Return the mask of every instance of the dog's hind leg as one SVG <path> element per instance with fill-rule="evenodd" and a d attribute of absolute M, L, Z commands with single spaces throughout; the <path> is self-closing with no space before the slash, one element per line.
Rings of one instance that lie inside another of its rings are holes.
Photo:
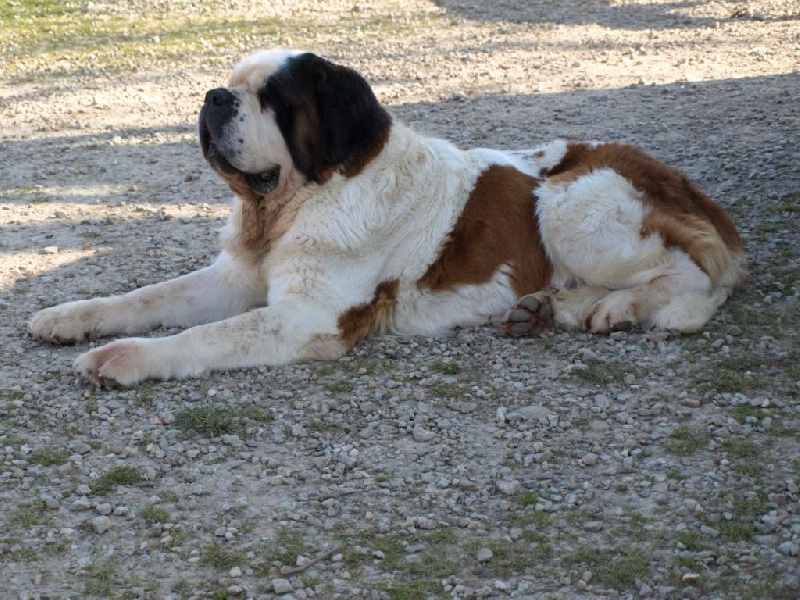
<path fill-rule="evenodd" d="M 558 329 L 581 329 L 586 314 L 596 303 L 609 294 L 610 290 L 599 286 L 591 286 L 587 285 L 573 289 L 554 289 L 542 290 L 522 297 L 506 314 L 499 326 L 501 330 L 515 337 L 531 336 Z"/>
<path fill-rule="evenodd" d="M 163 283 L 146 286 L 123 295 L 70 302 L 40 311 L 33 316 L 28 326 L 29 333 L 36 339 L 57 343 L 77 342 L 88 338 L 119 333 L 131 334 L 145 332 L 161 326 L 191 326 L 228 318 L 265 302 L 267 292 L 266 285 L 256 266 L 247 265 L 223 252 L 211 266 Z"/>

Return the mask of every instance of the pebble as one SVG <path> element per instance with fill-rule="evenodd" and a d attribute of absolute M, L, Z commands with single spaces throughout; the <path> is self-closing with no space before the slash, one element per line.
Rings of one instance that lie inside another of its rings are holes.
<path fill-rule="evenodd" d="M 101 516 L 92 518 L 90 523 L 93 530 L 101 534 L 107 532 L 111 527 L 111 520 L 106 516 Z"/>
<path fill-rule="evenodd" d="M 294 589 L 291 583 L 287 579 L 277 578 L 271 580 L 273 591 L 277 594 L 286 594 L 292 592 Z"/>
<path fill-rule="evenodd" d="M 588 521 L 584 523 L 583 527 L 585 531 L 590 532 L 598 532 L 603 530 L 604 526 L 603 521 L 595 520 L 591 521 Z"/>
<path fill-rule="evenodd" d="M 71 502 L 69 506 L 70 510 L 77 511 L 83 511 L 92 509 L 92 503 L 85 497 L 83 496 Z"/>
<path fill-rule="evenodd" d="M 783 554 L 789 556 L 796 557 L 800 551 L 800 545 L 797 543 L 791 541 L 787 541 L 782 543 L 778 546 L 778 550 Z"/>
<path fill-rule="evenodd" d="M 487 562 L 493 558 L 493 553 L 491 549 L 487 548 L 480 548 L 477 552 L 476 556 L 476 560 L 480 563 Z"/>
<path fill-rule="evenodd" d="M 413 430 L 413 439 L 418 442 L 427 442 L 435 438 L 436 434 L 431 431 L 418 426 L 415 426 Z"/>
<path fill-rule="evenodd" d="M 598 455 L 594 453 L 586 453 L 581 459 L 581 463 L 586 466 L 592 466 L 597 464 L 598 460 Z"/>

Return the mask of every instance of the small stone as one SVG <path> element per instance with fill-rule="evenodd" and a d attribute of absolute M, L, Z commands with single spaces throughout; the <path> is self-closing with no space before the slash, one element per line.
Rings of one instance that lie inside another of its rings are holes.
<path fill-rule="evenodd" d="M 604 527 L 604 523 L 601 521 L 594 520 L 596 521 L 588 521 L 584 523 L 584 530 L 588 532 L 597 532 L 602 531 Z"/>
<path fill-rule="evenodd" d="M 221 436 L 222 442 L 228 445 L 236 447 L 243 445 L 238 435 L 230 434 Z"/>
<path fill-rule="evenodd" d="M 789 541 L 781 543 L 778 547 L 779 552 L 785 555 L 796 557 L 800 552 L 800 546 L 796 543 Z"/>
<path fill-rule="evenodd" d="M 296 424 L 291 427 L 291 432 L 294 437 L 302 438 L 307 437 L 308 434 L 306 429 L 300 424 Z"/>
<path fill-rule="evenodd" d="M 113 514 L 117 516 L 123 516 L 127 515 L 129 511 L 128 507 L 124 506 L 118 506 L 113 509 Z"/>
<path fill-rule="evenodd" d="M 497 482 L 497 487 L 500 492 L 506 495 L 513 495 L 517 493 L 520 489 L 520 485 L 519 481 L 515 480 L 502 480 Z"/>
<path fill-rule="evenodd" d="M 84 442 L 78 440 L 72 447 L 72 451 L 77 454 L 85 454 L 91 451 L 92 448 Z"/>
<path fill-rule="evenodd" d="M 482 548 L 477 551 L 476 560 L 481 563 L 488 562 L 493 556 L 493 552 L 488 548 Z"/>
<path fill-rule="evenodd" d="M 60 249 L 56 246 L 47 246 L 42 249 L 42 253 L 45 254 L 57 254 L 59 250 Z"/>
<path fill-rule="evenodd" d="M 100 503 L 96 508 L 97 512 L 101 515 L 107 515 L 111 514 L 112 510 L 112 507 L 110 503 Z"/>
<path fill-rule="evenodd" d="M 681 400 L 681 404 L 686 407 L 691 408 L 699 408 L 701 403 L 699 399 L 695 398 L 686 397 Z"/>
<path fill-rule="evenodd" d="M 429 441 L 435 437 L 435 433 L 421 427 L 417 426 L 413 428 L 413 439 L 418 442 L 425 442 Z"/>
<path fill-rule="evenodd" d="M 91 519 L 90 524 L 92 529 L 97 533 L 101 534 L 111 528 L 111 520 L 106 516 L 99 516 Z"/>
<path fill-rule="evenodd" d="M 272 580 L 273 591 L 277 594 L 282 594 L 289 593 L 293 591 L 293 586 L 288 580 L 280 578 Z"/>
<path fill-rule="evenodd" d="M 598 463 L 598 458 L 597 454 L 591 452 L 584 455 L 581 459 L 582 464 L 586 466 L 592 466 Z"/>
<path fill-rule="evenodd" d="M 595 433 L 603 433 L 609 431 L 610 425 L 606 421 L 600 420 L 594 420 L 589 423 L 589 430 Z"/>
<path fill-rule="evenodd" d="M 699 580 L 701 576 L 697 573 L 693 572 L 689 572 L 685 574 L 684 574 L 682 578 L 682 582 L 689 583 L 693 583 Z"/>
<path fill-rule="evenodd" d="M 241 585 L 234 584 L 227 587 L 226 590 L 230 595 L 237 596 L 244 594 L 245 590 Z"/>
<path fill-rule="evenodd" d="M 82 496 L 74 501 L 69 506 L 70 510 L 77 511 L 82 511 L 89 510 L 93 507 L 91 503 L 86 497 Z"/>
<path fill-rule="evenodd" d="M 51 496 L 47 495 L 42 495 L 41 499 L 47 509 L 58 509 L 60 506 L 60 502 L 55 498 Z"/>
<path fill-rule="evenodd" d="M 523 416 L 523 418 L 530 420 L 537 419 L 547 419 L 551 413 L 549 409 L 540 405 L 530 405 L 525 407 L 520 408 L 517 412 Z"/>
<path fill-rule="evenodd" d="M 230 569 L 229 574 L 230 578 L 238 578 L 242 576 L 242 571 L 240 567 L 236 566 L 235 566 Z"/>

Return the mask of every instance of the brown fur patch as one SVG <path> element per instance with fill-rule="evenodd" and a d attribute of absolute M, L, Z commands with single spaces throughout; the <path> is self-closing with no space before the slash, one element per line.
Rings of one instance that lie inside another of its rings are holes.
<path fill-rule="evenodd" d="M 360 340 L 373 330 L 385 331 L 391 328 L 392 317 L 398 293 L 399 284 L 398 280 L 390 280 L 380 284 L 376 287 L 375 294 L 371 302 L 357 305 L 351 308 L 339 317 L 338 324 L 341 339 L 347 349 L 351 348 Z"/>
<path fill-rule="evenodd" d="M 743 244 L 730 217 L 723 207 L 714 201 L 697 187 L 687 176 L 631 145 L 616 143 L 606 143 L 593 147 L 587 143 L 571 142 L 567 144 L 567 151 L 559 163 L 544 173 L 550 181 L 571 181 L 596 169 L 609 168 L 631 182 L 634 188 L 644 193 L 641 201 L 652 208 L 687 224 L 686 217 L 694 215 L 693 223 L 704 221 L 716 230 L 723 243 L 732 251 L 742 251 Z M 673 241 L 678 242 L 682 236 L 678 236 Z"/>
<path fill-rule="evenodd" d="M 254 192 L 247 182 L 243 173 L 221 175 L 239 199 L 235 204 L 230 218 L 232 227 L 224 233 L 222 243 L 226 250 L 239 257 L 255 262 L 261 260 L 270 250 L 273 242 L 285 234 L 293 222 L 300 205 L 295 194 L 296 189 L 280 189 L 273 199 L 273 191 L 267 197 Z M 281 188 L 290 188 L 299 187 L 298 183 L 290 181 L 281 183 Z"/>
<path fill-rule="evenodd" d="M 539 181 L 509 166 L 493 165 L 480 175 L 459 219 L 444 245 L 440 255 L 418 282 L 419 287 L 434 290 L 450 290 L 460 285 L 485 283 L 491 280 L 503 265 L 511 265 L 511 281 L 514 292 L 520 296 L 540 290 L 548 283 L 552 274 L 552 266 L 547 258 L 541 239 L 535 211 L 534 189 Z"/>
<path fill-rule="evenodd" d="M 340 172 L 347 178 L 351 178 L 359 175 L 368 164 L 376 157 L 380 154 L 388 140 L 391 128 L 387 127 L 381 131 L 374 144 L 365 151 L 349 158 L 344 165 L 340 168 Z"/>
<path fill-rule="evenodd" d="M 710 222 L 700 215 L 690 215 L 682 214 L 674 215 L 657 211 L 653 211 L 643 217 L 641 234 L 643 238 L 655 233 L 659 235 L 667 246 L 677 246 L 684 250 L 696 265 L 704 271 L 710 278 L 712 285 L 716 286 L 734 260 L 733 250 L 723 243 L 717 230 Z"/>

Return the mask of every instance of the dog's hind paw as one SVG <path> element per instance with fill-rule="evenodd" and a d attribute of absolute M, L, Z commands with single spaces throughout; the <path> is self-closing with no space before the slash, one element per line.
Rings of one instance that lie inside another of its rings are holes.
<path fill-rule="evenodd" d="M 552 291 L 540 291 L 522 297 L 505 315 L 499 326 L 500 330 L 514 337 L 521 337 L 538 335 L 554 328 L 554 320 L 552 302 Z"/>

